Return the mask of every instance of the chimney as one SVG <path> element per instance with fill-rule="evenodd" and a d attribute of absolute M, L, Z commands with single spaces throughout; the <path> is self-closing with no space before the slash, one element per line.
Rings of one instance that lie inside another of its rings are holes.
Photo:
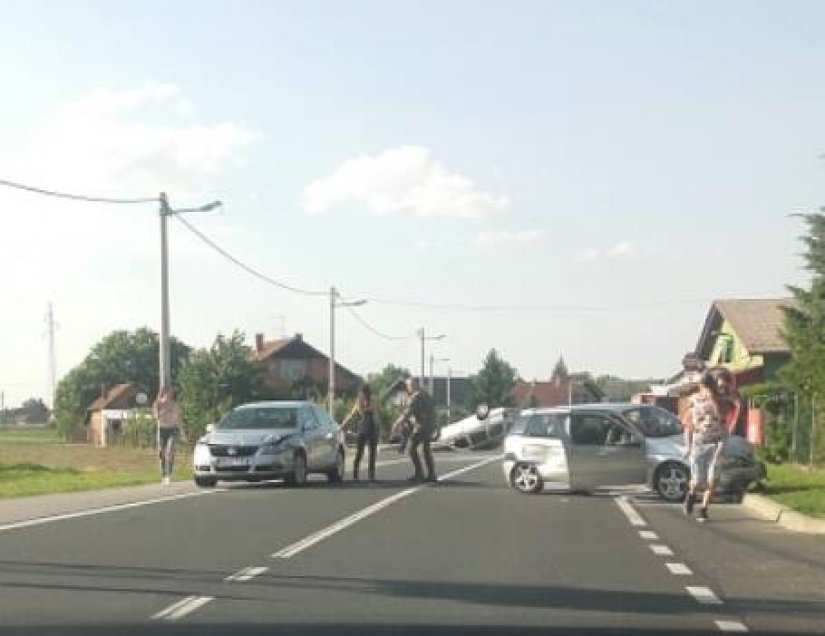
<path fill-rule="evenodd" d="M 264 348 L 264 333 L 255 333 L 255 349 L 257 353 L 261 353 Z"/>
<path fill-rule="evenodd" d="M 303 334 L 301 333 L 296 333 L 295 336 L 295 340 L 299 341 L 303 341 Z"/>

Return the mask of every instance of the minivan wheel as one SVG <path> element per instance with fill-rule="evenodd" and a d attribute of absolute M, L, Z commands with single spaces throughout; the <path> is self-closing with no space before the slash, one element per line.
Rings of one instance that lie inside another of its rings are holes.
<path fill-rule="evenodd" d="M 540 492 L 543 487 L 543 481 L 535 465 L 533 464 L 517 464 L 511 472 L 510 479 L 511 486 L 518 491 L 525 494 L 532 494 Z"/>
<path fill-rule="evenodd" d="M 300 452 L 295 454 L 293 470 L 292 474 L 287 479 L 287 483 L 291 486 L 301 486 L 305 484 L 307 480 L 307 467 L 306 458 L 303 453 Z"/>
<path fill-rule="evenodd" d="M 667 462 L 658 468 L 655 473 L 653 486 L 657 493 L 665 500 L 669 502 L 679 502 L 683 500 L 687 492 L 689 479 L 689 471 L 687 467 L 682 464 L 674 462 Z"/>
<path fill-rule="evenodd" d="M 203 476 L 194 476 L 194 482 L 198 487 L 205 488 L 210 488 L 215 487 L 217 483 L 217 479 L 213 477 Z"/>
<path fill-rule="evenodd" d="M 330 482 L 338 483 L 343 481 L 345 470 L 345 455 L 343 449 L 339 449 L 336 458 L 336 463 L 334 468 L 327 472 L 327 477 Z"/>

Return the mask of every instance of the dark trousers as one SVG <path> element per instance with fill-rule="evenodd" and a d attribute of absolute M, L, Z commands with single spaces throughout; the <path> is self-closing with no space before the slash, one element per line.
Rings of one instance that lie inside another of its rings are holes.
<path fill-rule="evenodd" d="M 414 468 L 414 477 L 423 479 L 422 467 L 418 451 L 420 445 L 427 470 L 427 479 L 434 479 L 436 477 L 433 457 L 430 445 L 430 440 L 432 433 L 428 428 L 423 428 L 416 426 L 409 440 L 409 449 L 410 455 Z"/>
<path fill-rule="evenodd" d="M 360 432 L 357 437 L 357 446 L 353 468 L 353 477 L 357 480 L 360 466 L 365 447 L 368 446 L 368 473 L 370 481 L 375 479 L 375 469 L 378 438 L 377 432 Z"/>

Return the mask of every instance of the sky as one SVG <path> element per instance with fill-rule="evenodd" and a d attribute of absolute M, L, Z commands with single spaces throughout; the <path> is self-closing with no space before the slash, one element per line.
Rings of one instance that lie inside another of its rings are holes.
<path fill-rule="evenodd" d="M 336 309 L 336 359 L 359 374 L 371 373 L 390 363 L 420 370 L 419 329 L 445 338 L 425 343 L 438 375 L 477 373 L 485 353 L 494 347 L 526 380 L 548 378 L 560 354 L 572 370 L 632 377 L 664 377 L 678 370 L 683 353 L 693 349 L 712 299 L 781 297 L 787 284 L 805 283 L 798 238 L 804 228 L 794 213 L 816 211 L 825 201 L 825 38 L 825 4 L 819 2 L 439 1 L 295 1 L 56 2 L 4 0 L 0 37 L 0 179 L 58 191 L 121 199 L 152 198 L 165 191 L 173 208 L 186 209 L 220 199 L 223 209 L 179 217 L 230 254 L 270 280 L 310 293 L 292 292 L 251 275 L 207 245 L 175 217 L 169 223 L 171 331 L 190 346 L 208 347 L 219 333 L 264 333 L 268 340 L 297 333 L 326 353 L 329 349 L 329 288 L 338 288 L 343 301 L 368 300 L 362 307 Z M 51 198 L 0 186 L 0 308 L 0 389 L 8 407 L 35 395 L 50 401 L 46 309 L 55 307 L 58 376 L 80 364 L 92 346 L 114 329 L 160 328 L 160 247 L 158 206 L 154 203 L 116 205 Z"/>

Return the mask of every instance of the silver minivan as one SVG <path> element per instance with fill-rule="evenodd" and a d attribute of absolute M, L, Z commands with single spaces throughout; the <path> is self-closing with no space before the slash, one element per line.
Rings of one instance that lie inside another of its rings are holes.
<path fill-rule="evenodd" d="M 294 401 L 268 401 L 248 404 L 236 407 L 217 423 L 208 427 L 206 434 L 197 441 L 194 452 L 194 481 L 200 487 L 212 487 L 219 481 L 259 481 L 273 479 L 284 479 L 293 486 L 305 483 L 308 473 L 323 473 L 332 481 L 340 481 L 344 478 L 345 464 L 344 439 L 339 426 L 322 408 L 310 402 Z"/>
<path fill-rule="evenodd" d="M 539 492 L 547 485 L 559 485 L 574 491 L 591 491 L 604 487 L 645 484 L 667 501 L 682 501 L 690 478 L 684 447 L 682 425 L 676 416 L 656 406 L 631 404 L 590 404 L 566 407 L 533 409 L 522 411 L 505 440 L 503 470 L 508 483 L 516 490 L 527 493 Z M 749 484 L 757 482 L 766 476 L 764 465 L 755 459 L 752 446 L 743 438 L 731 436 L 725 446 L 719 478 L 720 490 L 728 499 L 740 500 Z"/>

